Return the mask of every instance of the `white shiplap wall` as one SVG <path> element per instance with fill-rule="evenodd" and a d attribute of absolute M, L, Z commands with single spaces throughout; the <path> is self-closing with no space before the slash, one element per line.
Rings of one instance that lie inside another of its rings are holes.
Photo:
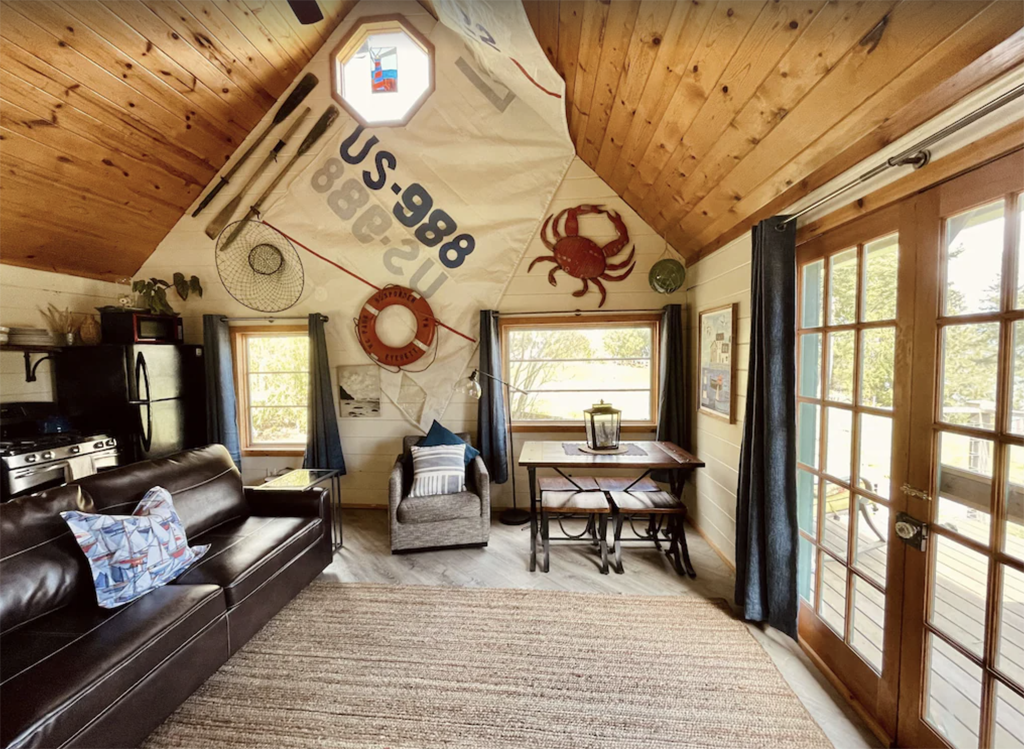
<path fill-rule="evenodd" d="M 603 310 L 659 309 L 667 303 L 684 303 L 685 291 L 668 296 L 652 292 L 646 279 L 651 265 L 666 254 L 666 243 L 584 163 L 576 158 L 556 193 L 549 213 L 584 203 L 599 204 L 620 213 L 630 232 L 631 244 L 636 246 L 636 267 L 628 280 L 607 283 L 608 297 Z M 404 435 L 418 433 L 395 407 L 384 401 L 380 419 L 339 419 L 339 426 L 349 474 L 343 479 L 343 500 L 348 504 L 386 504 L 388 476 Z M 185 318 L 187 340 L 201 342 L 201 314 L 210 313 L 244 316 L 255 314 L 235 302 L 219 282 L 209 241 L 201 234 L 203 221 L 196 228 L 183 221 L 145 264 L 139 276 L 169 276 L 175 271 L 200 274 L 206 291 L 203 299 L 182 303 L 172 297 L 172 302 Z M 359 304 L 368 294 L 367 288 L 339 271 L 317 267 L 312 260 L 307 270 L 307 291 L 288 315 L 304 315 L 315 310 L 331 316 L 327 328 L 329 354 L 332 366 L 367 363 L 349 322 Z M 551 264 L 542 264 L 528 274 L 528 265 L 537 255 L 550 254 L 538 236 L 530 244 L 498 308 L 502 313 L 539 312 L 567 312 L 598 309 L 599 294 L 594 290 L 582 299 L 571 296 L 581 282 L 558 273 L 558 287 L 552 287 L 546 277 Z M 444 415 L 443 423 L 452 430 L 476 433 L 476 402 L 456 393 Z M 243 459 L 243 475 L 247 482 L 261 481 L 268 472 L 299 464 L 300 458 L 253 457 Z M 582 217 L 581 233 L 601 243 L 616 237 L 606 217 Z M 583 439 L 582 430 L 579 435 L 515 434 L 516 446 L 525 440 L 550 438 Z M 510 487 L 492 486 L 494 505 L 511 504 Z M 517 475 L 517 491 L 521 499 L 529 495 L 525 472 Z"/>
<path fill-rule="evenodd" d="M 8 327 L 46 327 L 41 311 L 50 303 L 61 309 L 68 308 L 75 312 L 97 315 L 95 307 L 115 304 L 121 287 L 114 283 L 0 264 L 0 325 Z M 37 382 L 25 383 L 23 354 L 19 352 L 5 351 L 0 353 L 0 402 L 25 401 L 49 401 L 54 399 L 52 372 L 49 361 L 44 361 L 37 370 Z M 41 356 L 33 354 L 33 361 Z"/>
<path fill-rule="evenodd" d="M 694 415 L 691 432 L 694 451 L 707 464 L 704 469 L 696 471 L 694 481 L 688 484 L 685 497 L 692 522 L 728 561 L 735 561 L 736 495 L 740 449 L 745 409 L 750 336 L 750 286 L 751 234 L 747 234 L 688 269 L 690 359 L 694 410 L 697 402 L 698 334 L 698 312 L 737 302 L 736 376 L 734 412 L 735 420 L 732 424 L 699 412 Z"/>

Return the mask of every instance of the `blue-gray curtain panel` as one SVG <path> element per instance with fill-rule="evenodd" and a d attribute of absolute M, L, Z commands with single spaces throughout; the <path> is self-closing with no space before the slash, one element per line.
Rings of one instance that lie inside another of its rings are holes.
<path fill-rule="evenodd" d="M 480 314 L 479 359 L 481 397 L 478 403 L 478 446 L 493 483 L 502 484 L 509 479 L 508 467 L 505 398 L 504 386 L 484 375 L 490 374 L 501 379 L 502 373 L 501 348 L 498 329 L 498 312 L 491 310 L 482 310 Z"/>
<path fill-rule="evenodd" d="M 688 451 L 690 439 L 689 413 L 686 402 L 688 365 L 685 357 L 684 330 L 681 304 L 671 304 L 663 307 L 660 326 L 659 357 L 660 366 L 659 377 L 659 406 L 656 439 L 660 441 L 670 441 Z M 654 471 L 651 476 L 657 481 L 668 482 L 671 474 L 666 471 Z"/>
<path fill-rule="evenodd" d="M 309 398 L 310 406 L 306 447 L 303 464 L 303 468 L 340 469 L 344 475 L 346 468 L 338 428 L 324 328 L 324 319 L 319 313 L 309 314 Z"/>
<path fill-rule="evenodd" d="M 747 620 L 765 622 L 796 639 L 799 604 L 797 576 L 799 542 L 796 497 L 796 295 L 795 222 L 782 223 L 785 217 L 776 216 L 760 222 L 753 232 L 751 287 L 751 330 L 746 409 L 738 479 L 736 543 L 736 600 Z"/>
<path fill-rule="evenodd" d="M 218 443 L 225 446 L 236 465 L 240 465 L 240 450 L 229 324 L 221 315 L 203 315 L 204 358 L 205 362 L 207 439 L 210 443 Z"/>

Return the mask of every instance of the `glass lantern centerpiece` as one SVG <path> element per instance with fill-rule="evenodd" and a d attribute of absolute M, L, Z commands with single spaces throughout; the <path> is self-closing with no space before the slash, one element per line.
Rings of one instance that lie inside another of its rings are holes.
<path fill-rule="evenodd" d="M 595 404 L 589 409 L 584 410 L 584 417 L 587 441 L 587 447 L 592 451 L 618 451 L 621 421 L 621 411 L 601 400 L 600 404 Z"/>

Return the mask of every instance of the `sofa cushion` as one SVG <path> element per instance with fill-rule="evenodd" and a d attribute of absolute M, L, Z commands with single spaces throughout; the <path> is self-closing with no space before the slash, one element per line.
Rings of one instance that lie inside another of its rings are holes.
<path fill-rule="evenodd" d="M 193 637 L 222 617 L 226 610 L 223 592 L 215 586 L 167 586 L 114 611 L 85 604 L 70 606 L 51 613 L 0 637 L 0 690 L 3 694 L 3 720 L 0 724 L 0 744 L 6 747 L 28 745 L 57 746 L 71 739 Z M 208 664 L 196 664 L 200 668 L 208 668 Z"/>
<path fill-rule="evenodd" d="M 431 447 L 411 447 L 413 461 L 413 482 L 409 493 L 410 497 L 417 497 L 458 493 L 466 490 L 465 444 L 443 445 Z"/>
<path fill-rule="evenodd" d="M 235 606 L 322 536 L 324 528 L 321 518 L 295 517 L 248 517 L 227 522 L 194 539 L 195 543 L 209 544 L 211 548 L 202 559 L 174 582 L 181 585 L 212 584 L 224 587 L 228 608 Z"/>
<path fill-rule="evenodd" d="M 397 518 L 400 523 L 418 524 L 462 518 L 481 517 L 481 498 L 470 492 L 461 492 L 453 494 L 433 495 L 418 497 L 404 497 L 397 507 Z"/>
<path fill-rule="evenodd" d="M 96 603 L 88 564 L 75 541 L 72 532 L 58 514 L 63 511 L 94 512 L 95 508 L 91 497 L 78 486 L 72 484 L 0 504 L 0 631 L 4 632 L 76 601 Z"/>
<path fill-rule="evenodd" d="M 79 482 L 86 493 L 93 498 L 97 512 L 129 514 L 147 492 L 154 486 L 162 486 L 171 493 L 175 506 L 190 539 L 228 520 L 247 516 L 248 512 L 243 494 L 241 477 L 225 448 L 219 444 L 179 453 L 160 459 L 130 465 L 86 478 Z"/>
<path fill-rule="evenodd" d="M 76 541 L 90 564 L 98 604 L 104 608 L 115 608 L 130 602 L 157 588 L 167 584 L 208 551 L 208 545 L 188 546 L 186 535 L 169 493 L 161 487 L 153 487 L 130 515 L 121 515 L 67 511 L 60 514 L 74 533 Z"/>

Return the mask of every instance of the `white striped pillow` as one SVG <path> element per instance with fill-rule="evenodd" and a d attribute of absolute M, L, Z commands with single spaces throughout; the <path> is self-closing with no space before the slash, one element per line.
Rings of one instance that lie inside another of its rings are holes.
<path fill-rule="evenodd" d="M 413 463 L 413 481 L 409 496 L 418 497 L 458 493 L 466 490 L 465 481 L 465 444 L 423 447 L 415 446 L 410 447 Z"/>

